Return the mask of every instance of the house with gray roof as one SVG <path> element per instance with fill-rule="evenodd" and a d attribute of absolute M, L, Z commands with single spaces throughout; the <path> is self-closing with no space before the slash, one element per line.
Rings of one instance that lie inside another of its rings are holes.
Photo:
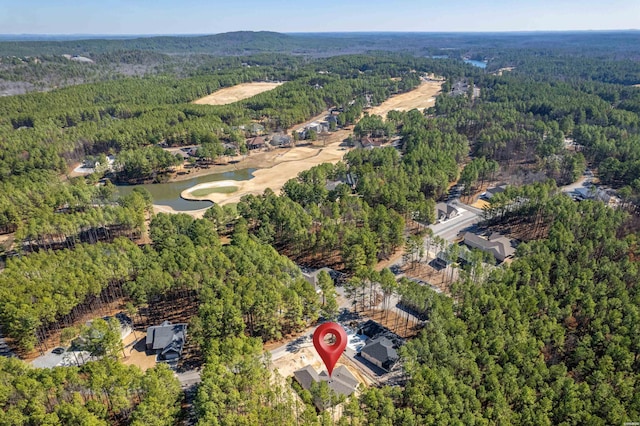
<path fill-rule="evenodd" d="M 494 233 L 486 238 L 470 232 L 466 232 L 464 235 L 464 244 L 471 248 L 476 248 L 491 254 L 500 262 L 501 262 L 508 258 L 512 257 L 515 253 L 515 248 L 512 240 L 498 233 Z"/>
<path fill-rule="evenodd" d="M 300 385 L 303 389 L 308 390 L 310 389 L 312 384 L 320 381 L 320 377 L 314 368 L 310 365 L 306 365 L 306 366 L 298 370 L 293 373 L 295 379 Z"/>
<path fill-rule="evenodd" d="M 393 342 L 385 337 L 379 337 L 368 342 L 361 350 L 360 355 L 364 359 L 381 368 L 388 371 L 392 368 L 399 358 L 397 352 L 393 346 Z"/>
<path fill-rule="evenodd" d="M 160 325 L 147 328 L 146 343 L 146 349 L 157 354 L 157 361 L 175 361 L 181 356 L 187 333 L 187 324 L 183 323 L 177 324 L 173 324 L 169 321 L 165 321 Z"/>
<path fill-rule="evenodd" d="M 353 394 L 357 388 L 359 382 L 346 366 L 342 365 L 338 366 L 334 369 L 331 378 L 325 370 L 318 374 L 311 365 L 308 365 L 294 372 L 294 378 L 300 385 L 304 389 L 309 391 L 314 383 L 326 382 L 330 390 L 338 395 L 343 395 L 347 397 Z M 320 399 L 316 398 L 313 403 L 319 411 L 323 410 L 327 408 Z"/>
<path fill-rule="evenodd" d="M 246 130 L 253 136 L 258 136 L 263 134 L 265 130 L 264 126 L 258 123 L 251 123 L 250 125 L 246 126 Z"/>
<path fill-rule="evenodd" d="M 284 134 L 274 134 L 270 140 L 270 144 L 275 147 L 287 147 L 291 146 L 292 139 L 291 136 Z"/>
<path fill-rule="evenodd" d="M 459 215 L 459 210 L 454 206 L 448 203 L 441 203 L 436 204 L 436 219 L 442 222 L 450 219 Z"/>
<path fill-rule="evenodd" d="M 505 191 L 507 187 L 507 185 L 505 184 L 501 184 L 497 186 L 492 188 L 489 188 L 480 196 L 488 200 L 492 198 L 496 195 Z"/>

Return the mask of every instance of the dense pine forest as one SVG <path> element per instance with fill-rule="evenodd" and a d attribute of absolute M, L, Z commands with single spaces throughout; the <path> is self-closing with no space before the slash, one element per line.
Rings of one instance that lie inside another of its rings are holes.
<path fill-rule="evenodd" d="M 67 81 L 48 91 L 0 98 L 0 235 L 10 236 L 14 246 L 3 249 L 0 277 L 0 329 L 18 355 L 50 350 L 52 336 L 73 335 L 80 320 L 115 301 L 126 303 L 132 316 L 162 319 L 173 306 L 194 306 L 188 333 L 204 363 L 190 409 L 181 409 L 184 395 L 170 369 L 162 364 L 145 371 L 121 363 L 118 349 L 78 367 L 34 368 L 17 359 L 0 357 L 0 424 L 173 424 L 188 420 L 201 425 L 284 425 L 621 424 L 640 419 L 640 295 L 638 287 L 640 172 L 640 54 L 635 33 L 503 35 L 398 35 L 381 41 L 364 35 L 293 36 L 240 33 L 224 37 L 28 42 L 0 42 L 0 55 L 40 57 L 42 62 L 1 60 L 0 78 L 9 81 Z M 338 126 L 353 126 L 354 139 L 369 136 L 398 141 L 391 147 L 349 150 L 341 162 L 313 167 L 287 182 L 281 192 L 244 196 L 235 206 L 212 206 L 200 220 L 185 214 L 153 214 L 151 194 L 141 189 L 120 197 L 112 183 L 158 180 L 179 161 L 158 146 L 201 145 L 211 157 L 224 155 L 224 143 L 246 149 L 240 127 L 258 121 L 270 132 L 283 131 L 335 106 Z M 393 294 L 425 320 L 423 329 L 401 349 L 402 375 L 397 385 L 364 388 L 344 403 L 339 421 L 294 394 L 286 379 L 272 371 L 262 343 L 276 341 L 338 314 L 333 285 L 323 276 L 321 298 L 295 263 L 335 269 L 345 274 L 345 290 L 356 311 L 380 293 L 384 305 Z M 450 285 L 450 294 L 440 294 L 375 266 L 401 249 L 416 257 L 423 243 L 441 245 L 425 226 L 435 222 L 435 206 L 456 182 L 470 198 L 501 176 L 512 185 L 486 203 L 480 227 L 518 235 L 520 241 L 514 261 L 495 268 L 474 250 Z M 443 89 L 431 109 L 390 112 L 386 118 L 368 114 L 368 107 L 419 86 L 423 73 L 443 76 Z M 224 87 L 252 81 L 285 81 L 273 90 L 224 106 L 195 105 L 190 102 Z M 615 208 L 596 200 L 574 201 L 559 189 L 580 179 L 587 167 L 621 199 Z M 118 169 L 105 182 L 105 170 L 86 177 L 67 178 L 68 166 L 87 157 L 113 155 Z M 95 63 L 67 63 L 55 57 L 64 53 L 88 55 Z M 488 61 L 486 70 L 463 63 L 461 57 Z M 125 63 L 140 71 L 125 75 Z"/>

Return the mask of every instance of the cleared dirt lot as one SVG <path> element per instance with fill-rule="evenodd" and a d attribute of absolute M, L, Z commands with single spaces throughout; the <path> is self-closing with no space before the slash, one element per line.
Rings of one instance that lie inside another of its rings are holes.
<path fill-rule="evenodd" d="M 311 343 L 301 348 L 295 353 L 288 353 L 276 360 L 272 362 L 272 368 L 278 371 L 282 377 L 288 377 L 293 375 L 293 372 L 310 364 L 318 373 L 327 370 L 324 364 Z M 343 365 L 347 366 L 350 372 L 357 378 L 359 382 L 364 384 L 364 386 L 369 386 L 374 382 L 363 374 L 362 374 L 359 368 L 355 366 L 351 360 L 343 354 L 336 364 L 336 367 Z"/>
<path fill-rule="evenodd" d="M 217 105 L 224 105 L 236 102 L 256 95 L 263 92 L 271 90 L 279 86 L 284 83 L 253 82 L 255 83 L 246 83 L 226 88 L 221 89 L 203 98 L 193 101 L 194 104 Z"/>
<path fill-rule="evenodd" d="M 147 355 L 145 350 L 146 348 L 146 332 L 136 331 L 125 338 L 123 342 L 125 358 L 121 361 L 126 365 L 136 365 L 144 371 L 155 366 L 156 364 L 156 355 Z"/>
<path fill-rule="evenodd" d="M 425 81 L 415 89 L 409 92 L 397 95 L 390 98 L 378 106 L 372 108 L 367 112 L 385 117 L 388 112 L 392 110 L 407 111 L 413 109 L 424 109 L 435 105 L 435 98 L 440 91 L 443 83 L 434 81 Z"/>

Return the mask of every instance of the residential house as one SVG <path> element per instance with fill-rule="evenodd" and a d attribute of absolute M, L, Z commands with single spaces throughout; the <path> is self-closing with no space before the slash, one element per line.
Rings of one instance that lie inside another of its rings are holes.
<path fill-rule="evenodd" d="M 321 127 L 320 123 L 316 122 L 312 122 L 307 126 L 307 130 L 310 131 L 314 131 L 318 134 L 321 133 Z"/>
<path fill-rule="evenodd" d="M 235 154 L 236 154 L 238 149 L 236 145 L 237 144 L 226 142 L 222 144 L 224 145 L 223 146 L 225 150 L 225 151 L 232 152 Z"/>
<path fill-rule="evenodd" d="M 398 355 L 394 347 L 393 342 L 385 337 L 379 337 L 368 342 L 360 351 L 360 356 L 375 365 L 389 372 L 398 359 Z"/>
<path fill-rule="evenodd" d="M 491 254 L 500 262 L 504 261 L 506 259 L 511 257 L 515 254 L 515 250 L 512 240 L 500 234 L 496 233 L 491 234 L 487 239 L 471 232 L 466 232 L 464 235 L 464 244 L 472 248 L 476 248 Z"/>
<path fill-rule="evenodd" d="M 319 133 L 329 132 L 330 128 L 329 122 L 326 120 L 319 122 L 320 127 L 320 131 Z"/>
<path fill-rule="evenodd" d="M 275 147 L 287 147 L 291 146 L 292 139 L 291 136 L 284 134 L 274 134 L 271 139 L 270 144 Z"/>
<path fill-rule="evenodd" d="M 360 141 L 361 144 L 364 149 L 371 149 L 378 148 L 382 147 L 382 141 L 379 139 L 374 139 L 367 136 L 367 137 L 362 138 Z"/>
<path fill-rule="evenodd" d="M 339 281 L 344 278 L 344 274 L 327 267 L 322 267 L 324 268 L 313 270 L 301 269 L 303 278 L 312 285 L 313 285 L 315 289 L 318 289 L 318 276 L 321 271 L 327 272 L 334 281 Z"/>
<path fill-rule="evenodd" d="M 246 131 L 252 136 L 260 136 L 260 135 L 264 134 L 265 130 L 264 126 L 258 123 L 252 123 L 250 125 L 246 126 L 245 127 Z"/>
<path fill-rule="evenodd" d="M 364 335 L 370 338 L 373 338 L 381 334 L 390 332 L 390 330 L 378 323 L 372 320 L 368 320 L 358 328 L 357 335 Z"/>
<path fill-rule="evenodd" d="M 506 184 L 502 184 L 495 187 L 487 189 L 481 196 L 486 199 L 489 200 L 494 196 L 505 191 L 507 187 L 507 185 Z"/>
<path fill-rule="evenodd" d="M 313 130 L 314 131 L 318 134 L 329 131 L 329 125 L 327 121 L 323 121 L 319 122 L 314 121 L 305 127 L 309 131 Z"/>
<path fill-rule="evenodd" d="M 266 143 L 264 138 L 259 136 L 247 140 L 246 143 L 247 149 L 251 150 L 260 149 L 266 147 Z"/>
<path fill-rule="evenodd" d="M 441 222 L 455 217 L 460 214 L 459 210 L 454 206 L 448 203 L 438 203 L 436 206 L 436 220 L 441 221 Z"/>
<path fill-rule="evenodd" d="M 165 321 L 160 325 L 147 328 L 146 343 L 146 347 L 148 351 L 156 352 L 158 361 L 175 361 L 181 356 L 187 333 L 187 324 L 182 323 L 178 324 L 173 324 L 169 321 Z"/>
<path fill-rule="evenodd" d="M 606 204 L 610 202 L 612 197 L 606 191 L 602 189 L 592 185 L 593 186 L 575 188 L 574 192 L 574 196 L 576 200 L 592 199 L 604 202 Z"/>
<path fill-rule="evenodd" d="M 359 382 L 345 365 L 340 365 L 333 370 L 330 378 L 325 370 L 319 375 L 311 365 L 308 365 L 294 372 L 294 378 L 304 390 L 310 390 L 314 383 L 326 382 L 329 388 L 335 393 L 339 395 L 343 395 L 347 397 L 353 394 L 357 388 Z M 320 412 L 327 408 L 322 400 L 316 398 L 313 403 Z"/>

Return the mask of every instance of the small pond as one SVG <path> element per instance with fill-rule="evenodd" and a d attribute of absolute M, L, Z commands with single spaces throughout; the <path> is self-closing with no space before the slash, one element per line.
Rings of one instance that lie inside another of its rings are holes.
<path fill-rule="evenodd" d="M 148 190 L 152 195 L 154 204 L 168 206 L 177 211 L 186 211 L 197 210 L 210 207 L 213 203 L 209 201 L 191 201 L 183 199 L 180 195 L 184 190 L 192 187 L 198 184 L 212 182 L 227 180 L 234 180 L 238 181 L 249 180 L 253 177 L 253 172 L 257 170 L 251 168 L 201 176 L 182 181 L 156 184 L 130 185 L 123 185 L 117 186 L 118 191 L 121 195 L 125 195 L 131 192 L 135 187 L 142 187 Z"/>

